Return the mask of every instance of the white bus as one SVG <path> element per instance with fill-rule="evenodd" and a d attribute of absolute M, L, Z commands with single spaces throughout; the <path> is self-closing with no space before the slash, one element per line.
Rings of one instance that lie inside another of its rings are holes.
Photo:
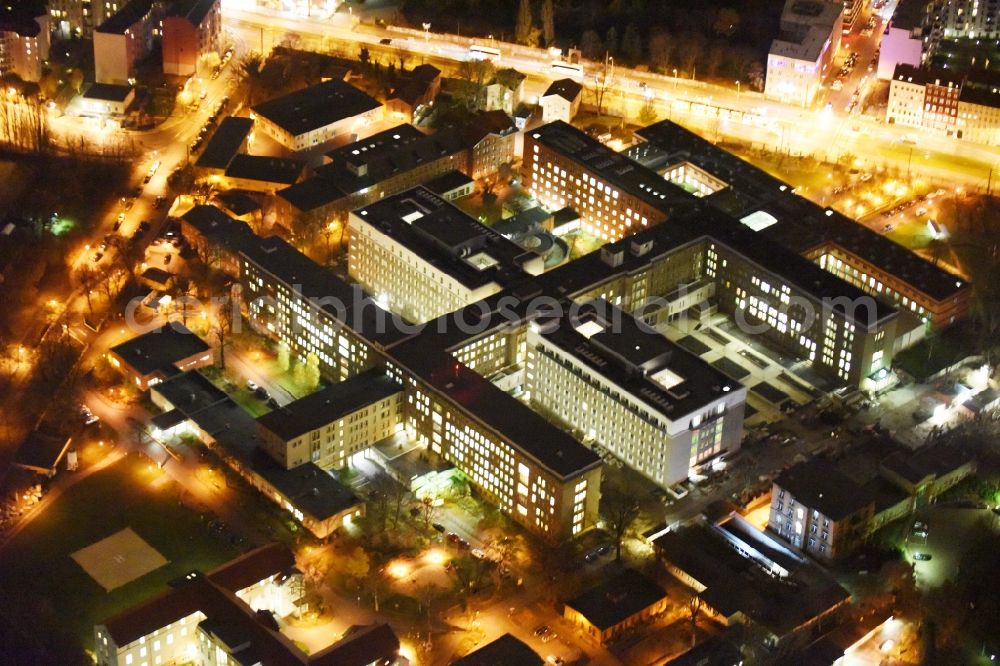
<path fill-rule="evenodd" d="M 474 44 L 469 47 L 469 57 L 476 60 L 483 60 L 495 62 L 499 62 L 501 55 L 499 48 Z"/>
<path fill-rule="evenodd" d="M 551 70 L 554 74 L 578 78 L 583 78 L 584 72 L 582 64 L 576 63 L 571 63 L 560 60 L 554 60 L 551 64 Z"/>

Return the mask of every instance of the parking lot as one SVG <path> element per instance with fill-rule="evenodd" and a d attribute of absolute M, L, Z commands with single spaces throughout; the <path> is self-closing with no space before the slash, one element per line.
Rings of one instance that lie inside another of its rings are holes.
<path fill-rule="evenodd" d="M 918 586 L 925 589 L 939 586 L 954 576 L 961 559 L 968 548 L 976 539 L 978 532 L 985 529 L 996 529 L 1000 518 L 988 509 L 933 507 L 918 513 L 914 519 L 927 525 L 926 536 L 916 533 L 911 524 L 906 536 L 904 549 L 907 561 L 913 562 Z"/>

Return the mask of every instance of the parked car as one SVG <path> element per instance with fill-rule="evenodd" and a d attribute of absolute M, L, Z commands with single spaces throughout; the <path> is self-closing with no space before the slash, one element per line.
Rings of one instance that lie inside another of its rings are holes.
<path fill-rule="evenodd" d="M 246 388 L 252 392 L 256 392 L 259 387 L 257 383 L 250 379 L 246 379 Z"/>
<path fill-rule="evenodd" d="M 932 559 L 931 555 L 927 553 L 917 553 L 913 555 L 915 561 L 928 561 Z"/>

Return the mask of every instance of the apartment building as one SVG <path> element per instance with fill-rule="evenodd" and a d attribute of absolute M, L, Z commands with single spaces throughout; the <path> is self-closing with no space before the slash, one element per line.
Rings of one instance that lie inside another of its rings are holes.
<path fill-rule="evenodd" d="M 346 135 L 355 135 L 364 127 L 383 119 L 383 105 L 362 91 L 343 81 L 332 79 L 265 102 L 254 106 L 252 115 L 258 128 L 287 149 L 294 152 L 309 149 Z"/>
<path fill-rule="evenodd" d="M 856 471 L 869 469 L 869 463 L 853 461 L 851 456 L 836 462 L 820 458 L 799 464 L 783 472 L 773 483 L 768 528 L 791 545 L 817 559 L 830 561 L 849 556 L 872 534 L 889 523 L 903 518 L 933 502 L 940 495 L 975 472 L 974 457 L 954 448 L 939 444 L 925 447 L 915 452 L 896 451 L 883 458 L 873 470 L 866 474 Z M 866 454 L 862 452 L 852 457 L 863 459 Z"/>
<path fill-rule="evenodd" d="M 977 76 L 970 75 L 966 80 L 959 95 L 956 128 L 956 135 L 963 139 L 976 143 L 993 146 L 1000 146 L 1000 82 L 987 80 L 980 82 Z"/>
<path fill-rule="evenodd" d="M 626 152 L 631 158 L 682 187 L 713 207 L 738 220 L 761 237 L 761 242 L 780 245 L 817 263 L 823 268 L 874 297 L 892 304 L 901 311 L 896 340 L 897 349 L 916 342 L 930 329 L 946 327 L 963 317 L 968 309 L 971 284 L 834 210 L 813 203 L 793 193 L 791 186 L 672 122 L 662 121 L 636 132 L 643 142 Z M 695 165 L 699 170 L 679 169 L 680 165 Z"/>
<path fill-rule="evenodd" d="M 833 560 L 853 551 L 866 535 L 866 529 L 874 513 L 874 504 L 864 493 L 860 493 L 854 483 L 831 463 L 818 457 L 810 462 L 798 465 L 782 473 L 774 482 L 768 528 L 780 535 L 793 546 L 819 559 Z"/>
<path fill-rule="evenodd" d="M 196 73 L 200 61 L 211 53 L 221 54 L 221 29 L 222 17 L 220 0 L 187 0 L 172 4 L 169 12 L 163 19 L 162 53 L 164 73 L 181 76 L 190 76 Z"/>
<path fill-rule="evenodd" d="M 580 432 L 585 440 L 595 442 L 663 488 L 687 478 L 691 470 L 699 468 L 725 453 L 740 449 L 746 389 L 707 363 L 666 339 L 658 332 L 600 299 L 584 303 L 575 314 L 549 319 L 541 318 L 528 327 L 525 387 L 535 408 Z"/>
<path fill-rule="evenodd" d="M 33 5 L 29 3 L 0 6 L 0 76 L 15 75 L 24 81 L 35 82 L 40 80 L 42 73 L 42 63 L 48 59 L 50 43 L 49 32 L 49 18 L 43 5 Z"/>
<path fill-rule="evenodd" d="M 413 123 L 415 114 L 432 104 L 440 91 L 442 77 L 441 71 L 432 65 L 424 63 L 407 72 L 401 72 L 399 81 L 387 97 L 385 102 L 386 112 L 393 117 L 408 123 Z"/>
<path fill-rule="evenodd" d="M 963 39 L 976 40 L 995 40 L 1000 38 L 1000 4 L 993 0 L 932 0 L 926 3 L 924 21 L 924 27 L 929 53 L 934 53 L 942 41 Z"/>
<path fill-rule="evenodd" d="M 350 457 L 393 435 L 402 429 L 402 386 L 388 377 L 383 368 L 373 368 L 340 382 L 331 385 L 258 418 L 257 422 L 264 449 L 280 464 L 290 469 L 311 461 L 323 469 L 340 469 L 346 466 Z"/>
<path fill-rule="evenodd" d="M 881 80 L 892 80 L 896 66 L 903 63 L 917 68 L 923 63 L 924 53 L 923 27 L 922 23 L 923 15 L 917 2 L 899 3 L 885 28 L 880 44 L 878 55 L 877 77 Z"/>
<path fill-rule="evenodd" d="M 931 130 L 937 133 L 987 145 L 1000 145 L 1000 83 L 995 76 L 984 72 L 959 73 L 951 70 L 923 68 L 900 64 L 895 69 L 890 85 L 890 92 L 886 115 L 886 122 Z"/>
<path fill-rule="evenodd" d="M 151 0 L 130 0 L 98 25 L 93 35 L 95 78 L 96 82 L 120 85 L 131 84 L 134 79 L 135 64 L 152 51 L 154 38 L 160 35 L 160 24 L 161 8 L 158 2 Z"/>
<path fill-rule="evenodd" d="M 579 110 L 582 99 L 583 87 L 580 83 L 572 79 L 567 78 L 555 81 L 550 85 L 540 98 L 539 103 L 542 108 L 542 121 L 546 123 L 557 121 L 570 123 Z"/>
<path fill-rule="evenodd" d="M 425 134 L 410 124 L 397 126 L 327 152 L 328 163 L 316 168 L 313 177 L 278 192 L 277 203 L 279 211 L 285 218 L 309 225 L 320 225 L 345 218 L 350 211 L 416 186 L 452 170 L 468 172 L 468 151 L 460 133 L 447 127 L 431 135 Z"/>
<path fill-rule="evenodd" d="M 481 112 L 472 118 L 462 134 L 469 153 L 468 175 L 475 179 L 492 176 L 497 173 L 501 165 L 512 165 L 515 158 L 515 147 L 518 131 L 511 117 L 501 110 Z"/>
<path fill-rule="evenodd" d="M 843 9 L 842 30 L 845 35 L 849 33 L 857 25 L 858 19 L 862 17 L 867 3 L 863 0 L 843 0 Z"/>
<path fill-rule="evenodd" d="M 526 274 L 539 274 L 545 269 L 542 256 L 524 250 L 423 187 L 418 187 L 351 212 L 348 226 L 351 238 L 348 261 L 350 275 L 384 307 L 413 323 L 422 323 L 462 308 L 498 292 L 509 282 Z"/>
<path fill-rule="evenodd" d="M 779 35 L 771 44 L 768 54 L 764 93 L 766 97 L 788 103 L 798 104 L 804 107 L 812 103 L 839 50 L 842 33 L 847 27 L 845 23 L 845 5 L 861 4 L 860 0 L 845 0 L 844 4 L 827 0 L 787 0 L 781 16 Z"/>

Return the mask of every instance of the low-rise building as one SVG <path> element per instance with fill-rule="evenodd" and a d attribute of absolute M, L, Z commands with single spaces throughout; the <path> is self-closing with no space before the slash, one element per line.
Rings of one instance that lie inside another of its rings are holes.
<path fill-rule="evenodd" d="M 162 23 L 162 53 L 164 73 L 179 76 L 190 76 L 196 73 L 200 62 L 209 55 L 222 53 L 220 45 L 222 16 L 220 0 L 185 0 L 172 4 Z"/>
<path fill-rule="evenodd" d="M 140 666 L 144 664 L 188 663 L 197 666 L 219 666 L 223 664 L 277 664 L 291 666 L 403 666 L 407 661 L 399 656 L 400 642 L 388 624 L 350 627 L 340 640 L 321 650 L 308 655 L 281 632 L 278 619 L 296 615 L 302 610 L 305 594 L 303 581 L 292 554 L 284 544 L 270 544 L 256 549 L 208 573 L 192 571 L 171 582 L 167 590 L 109 618 L 93 628 L 97 666 Z"/>
<path fill-rule="evenodd" d="M 867 535 L 867 527 L 874 515 L 874 503 L 852 480 L 838 470 L 835 465 L 821 458 L 794 466 L 784 472 L 774 481 L 770 516 L 768 527 L 794 546 L 818 559 L 831 560 L 845 556 L 854 550 Z"/>
<path fill-rule="evenodd" d="M 523 99 L 524 83 L 527 76 L 511 68 L 504 68 L 496 71 L 490 82 L 485 85 L 482 95 L 483 104 L 481 110 L 490 111 L 499 110 L 511 116 L 520 105 Z"/>
<path fill-rule="evenodd" d="M 898 451 L 883 458 L 872 472 L 866 475 L 848 474 L 845 469 L 865 466 L 852 464 L 852 455 L 836 463 L 823 459 L 816 459 L 799 464 L 782 473 L 773 483 L 768 529 L 796 548 L 818 559 L 829 561 L 849 556 L 875 531 L 933 502 L 936 498 L 975 471 L 975 460 L 966 453 L 945 445 L 926 446 L 914 453 Z"/>
<path fill-rule="evenodd" d="M 844 3 L 827 0 L 786 0 L 780 21 L 780 34 L 772 43 L 768 55 L 764 93 L 766 97 L 804 106 L 812 104 L 839 50 L 844 22 Z"/>
<path fill-rule="evenodd" d="M 15 75 L 24 81 L 33 82 L 40 81 L 42 74 L 42 66 L 49 58 L 50 39 L 49 34 L 49 18 L 44 5 L 27 1 L 0 6 L 0 76 Z"/>
<path fill-rule="evenodd" d="M 460 133 L 450 128 L 444 128 L 434 134 L 425 134 L 411 125 L 399 125 L 392 128 L 338 148 L 327 153 L 330 162 L 316 168 L 313 177 L 278 192 L 278 209 L 285 218 L 309 225 L 322 226 L 333 220 L 342 220 L 350 211 L 416 186 L 451 170 L 468 171 L 468 151 Z"/>
<path fill-rule="evenodd" d="M 626 569 L 621 573 L 605 581 L 577 597 L 565 603 L 563 616 L 570 623 L 580 628 L 587 637 L 602 645 L 609 643 L 625 632 L 655 617 L 666 609 L 668 599 L 666 591 L 653 580 L 633 569 Z"/>
<path fill-rule="evenodd" d="M 193 435 L 215 450 L 221 459 L 265 497 L 287 511 L 308 530 L 319 538 L 325 538 L 341 527 L 364 515 L 365 505 L 349 488 L 312 462 L 306 462 L 290 469 L 278 463 L 266 451 L 256 420 L 224 392 L 197 372 L 188 372 L 157 384 L 151 391 L 151 400 L 164 411 L 152 421 L 153 434 L 163 440 L 186 434 Z"/>
<path fill-rule="evenodd" d="M 542 121 L 546 123 L 557 121 L 570 123 L 579 110 L 582 98 L 583 88 L 579 82 L 569 78 L 565 78 L 553 82 L 542 95 L 539 101 L 542 111 Z"/>
<path fill-rule="evenodd" d="M 446 201 L 453 201 L 473 194 L 475 188 L 475 184 L 474 180 L 465 174 L 457 170 L 451 170 L 440 175 L 423 184 L 428 190 L 444 199 Z"/>
<path fill-rule="evenodd" d="M 432 105 L 441 89 L 441 71 L 432 65 L 424 63 L 410 71 L 401 73 L 395 88 L 391 92 L 385 100 L 386 112 L 392 117 L 407 123 L 412 123 L 417 112 L 423 108 Z"/>
<path fill-rule="evenodd" d="M 212 180 L 217 179 L 229 189 L 239 189 L 272 194 L 281 189 L 286 188 L 300 181 L 306 170 L 306 163 L 301 160 L 268 156 L 237 154 L 230 161 L 222 177 L 212 176 Z"/>
<path fill-rule="evenodd" d="M 133 83 L 136 63 L 151 52 L 155 35 L 159 35 L 160 15 L 160 4 L 152 0 L 130 0 L 115 13 L 99 24 L 93 35 L 95 78 L 96 82 L 124 85 Z"/>
<path fill-rule="evenodd" d="M 266 134 L 292 152 L 306 150 L 347 135 L 355 135 L 364 127 L 382 119 L 383 109 L 382 104 L 362 91 L 343 81 L 332 79 L 256 105 L 252 110 L 256 125 Z"/>
<path fill-rule="evenodd" d="M 209 345 L 179 322 L 172 322 L 113 347 L 108 352 L 108 361 L 143 391 L 173 376 L 214 363 L 214 352 Z"/>
<path fill-rule="evenodd" d="M 518 131 L 512 119 L 503 111 L 496 110 L 481 112 L 471 119 L 464 132 L 464 139 L 469 151 L 469 161 L 468 174 L 475 179 L 491 176 L 497 173 L 501 165 L 511 166 L 515 158 L 515 145 Z"/>
<path fill-rule="evenodd" d="M 403 425 L 401 406 L 403 387 L 388 377 L 383 368 L 373 368 L 292 402 L 259 418 L 257 422 L 264 449 L 280 464 L 290 469 L 311 461 L 323 469 L 343 468 L 352 456 L 399 432 Z"/>
<path fill-rule="evenodd" d="M 80 111 L 84 114 L 102 116 L 122 116 L 127 113 L 135 98 L 135 88 L 130 85 L 123 85 L 103 83 L 96 83 L 89 86 L 81 97 L 79 105 Z"/>
<path fill-rule="evenodd" d="M 701 610 L 724 626 L 751 625 L 759 629 L 764 647 L 779 650 L 807 644 L 815 634 L 835 622 L 839 611 L 850 602 L 850 594 L 817 565 L 791 551 L 770 535 L 755 528 L 732 513 L 715 520 L 700 519 L 665 532 L 654 539 L 653 546 L 668 572 L 695 592 L 702 602 Z"/>
<path fill-rule="evenodd" d="M 94 646 L 98 666 L 132 666 L 141 664 L 184 662 L 207 666 L 217 664 L 217 651 L 230 659 L 243 660 L 252 656 L 257 663 L 266 658 L 272 663 L 308 663 L 305 656 L 290 640 L 279 633 L 273 619 L 265 624 L 256 612 L 261 610 L 268 616 L 286 617 L 297 612 L 305 593 L 301 573 L 296 569 L 293 555 L 284 544 L 271 544 L 256 549 L 207 573 L 192 571 L 172 582 L 166 590 L 94 626 Z M 239 635 L 241 641 L 231 641 L 225 646 L 210 638 L 214 630 L 228 625 L 229 637 Z"/>
<path fill-rule="evenodd" d="M 253 127 L 253 122 L 250 118 L 236 117 L 227 117 L 222 120 L 205 147 L 195 164 L 197 175 L 223 175 L 233 158 L 245 150 Z"/>
<path fill-rule="evenodd" d="M 217 268 L 233 276 L 239 275 L 239 251 L 254 241 L 255 236 L 250 228 L 245 222 L 234 220 L 215 206 L 207 205 L 197 205 L 181 216 L 181 235 L 203 262 Z"/>
<path fill-rule="evenodd" d="M 543 666 L 544 662 L 540 656 L 525 643 L 508 633 L 452 662 L 451 666 Z"/>
<path fill-rule="evenodd" d="M 411 322 L 422 323 L 474 303 L 500 291 L 510 280 L 529 274 L 539 274 L 545 269 L 541 257 L 526 251 L 423 187 L 418 187 L 351 212 L 348 226 L 351 238 L 349 249 L 349 274 L 369 293 L 387 308 Z"/>

